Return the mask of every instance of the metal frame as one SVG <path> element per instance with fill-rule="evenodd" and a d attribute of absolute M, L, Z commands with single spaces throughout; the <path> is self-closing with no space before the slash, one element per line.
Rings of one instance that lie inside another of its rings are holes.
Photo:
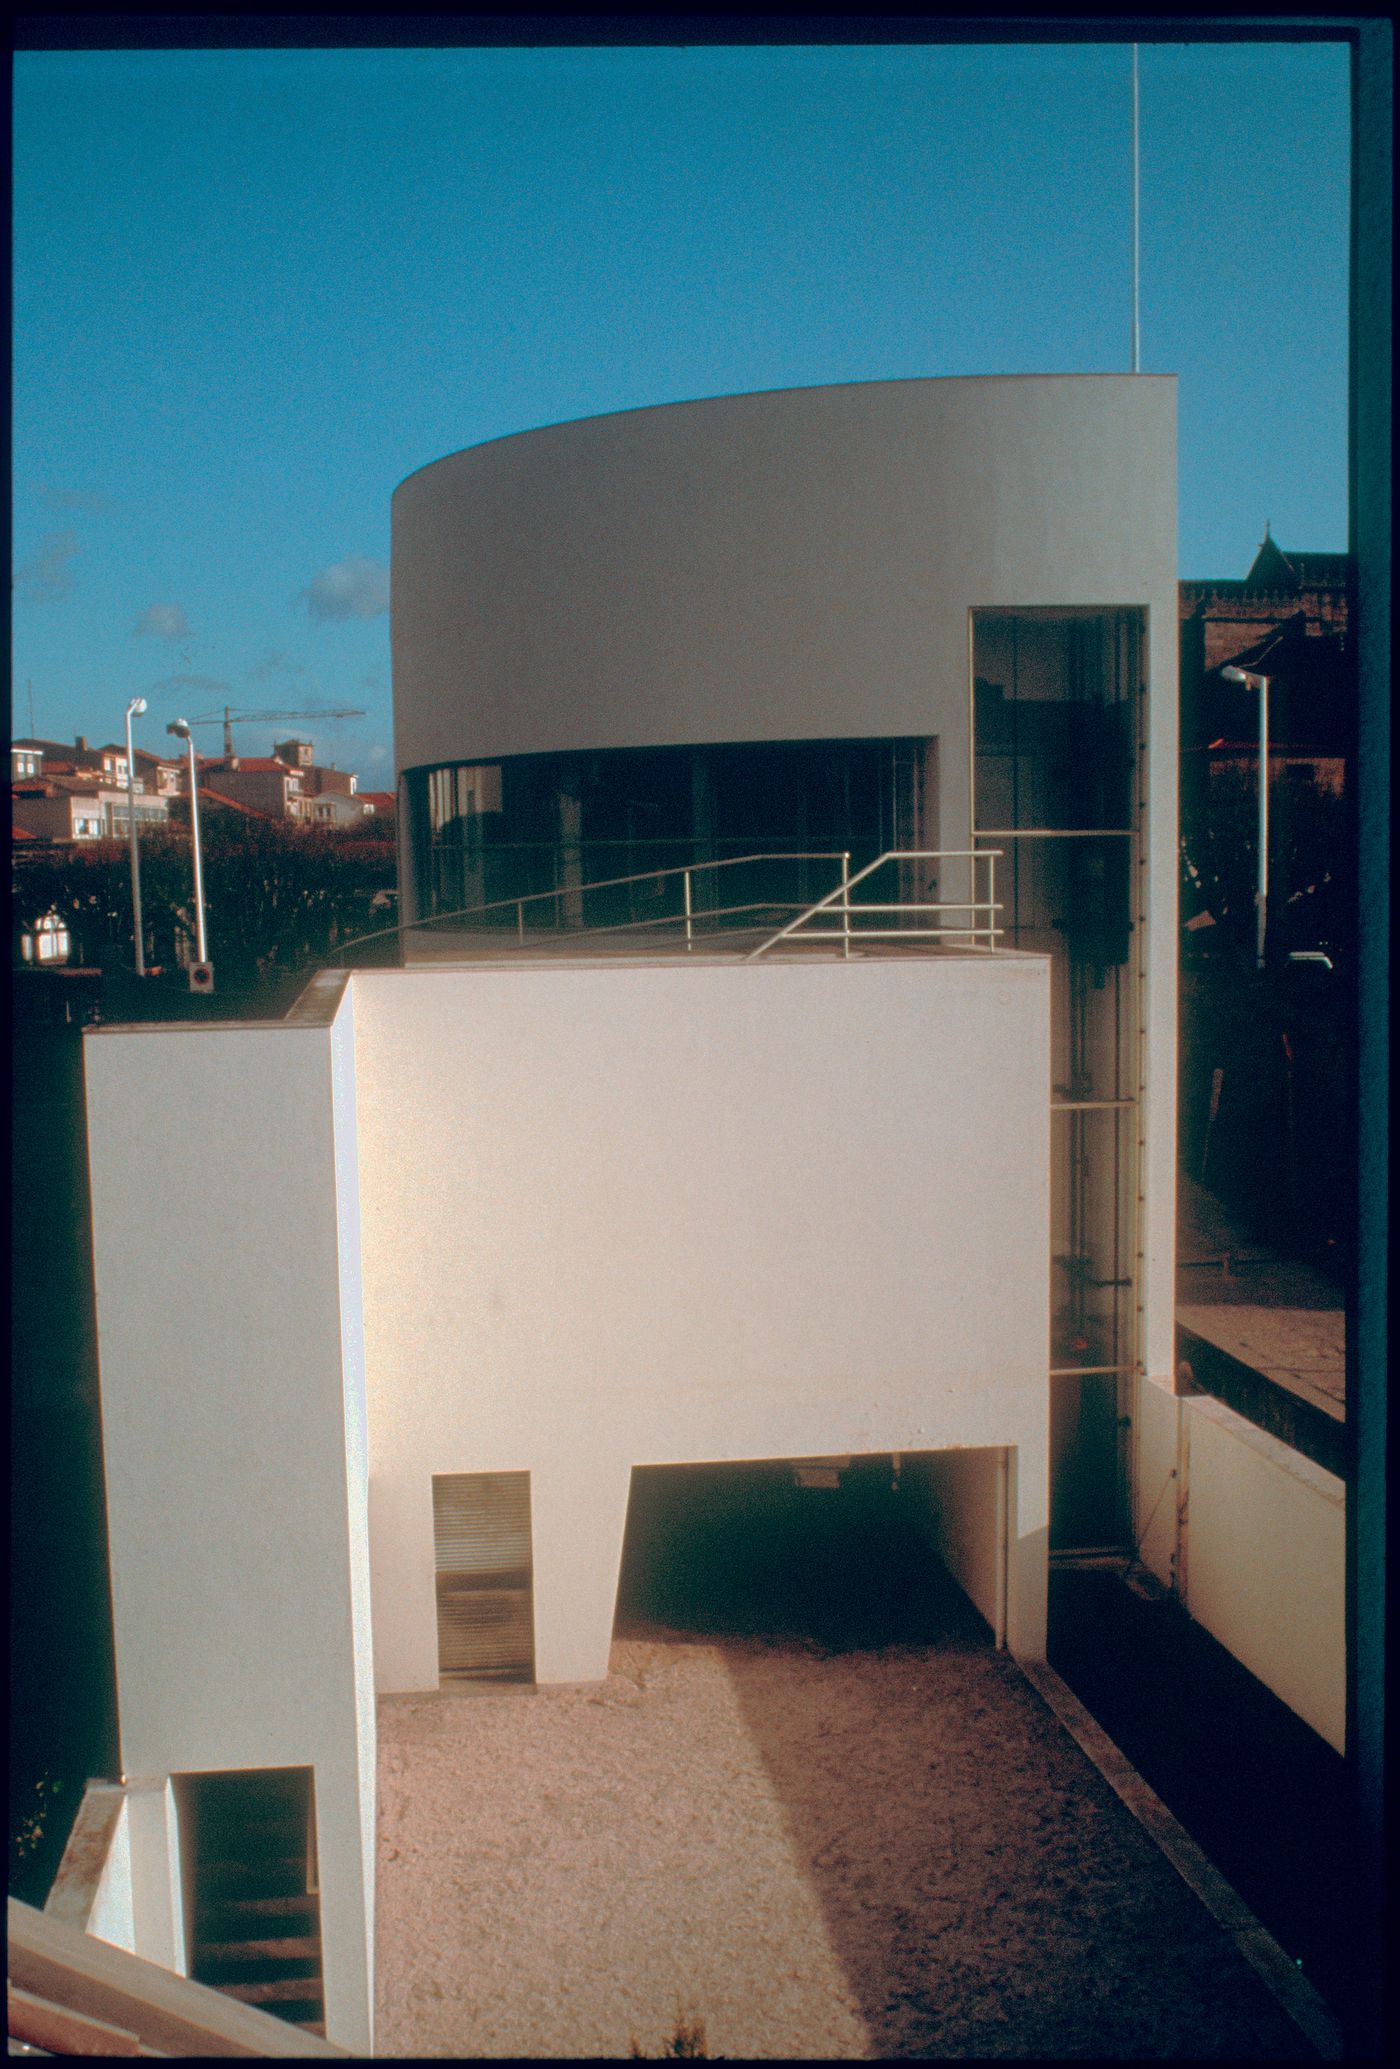
<path fill-rule="evenodd" d="M 788 910 L 795 916 L 758 942 L 745 959 L 756 960 L 780 942 L 841 944 L 843 959 L 849 959 L 852 940 L 952 945 L 983 953 L 997 950 L 1003 930 L 997 922 L 1001 907 L 996 897 L 995 866 L 1001 851 L 984 849 L 953 851 L 891 849 L 852 875 L 849 851 L 775 851 L 695 863 L 582 883 L 569 889 L 581 900 L 590 892 L 672 877 L 681 878 L 681 912 L 601 925 L 560 928 L 537 937 L 537 945 L 569 948 L 578 941 L 682 927 L 686 952 L 694 949 L 698 917 L 707 923 L 702 936 L 707 946 L 721 947 L 725 935 L 759 932 L 759 926 L 710 929 L 709 922 Z M 770 899 L 696 908 L 693 882 L 700 875 L 747 865 L 814 861 L 839 862 L 841 879 L 825 897 L 805 905 Z M 987 897 L 969 900 L 851 901 L 850 891 L 885 865 L 966 860 L 987 865 Z M 341 951 L 373 941 L 514 911 L 516 944 L 527 946 L 525 907 L 559 900 L 558 887 L 398 923 L 342 942 Z M 930 926 L 861 926 L 862 917 L 959 914 L 963 918 Z M 839 915 L 840 925 L 810 926 L 813 919 L 825 914 Z"/>

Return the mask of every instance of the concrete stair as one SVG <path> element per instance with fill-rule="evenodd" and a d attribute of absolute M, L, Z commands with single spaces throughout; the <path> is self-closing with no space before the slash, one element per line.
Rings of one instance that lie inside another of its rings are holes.
<path fill-rule="evenodd" d="M 200 1785 L 197 1897 L 190 1973 L 194 1980 L 309 2031 L 325 2034 L 319 1896 L 309 1889 L 309 1779 L 296 1774 L 248 1774 L 205 1776 Z"/>

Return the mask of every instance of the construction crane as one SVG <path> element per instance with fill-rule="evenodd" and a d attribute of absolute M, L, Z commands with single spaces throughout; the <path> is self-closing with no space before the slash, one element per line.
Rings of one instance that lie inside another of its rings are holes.
<path fill-rule="evenodd" d="M 224 759 L 232 759 L 234 752 L 232 728 L 235 724 L 257 723 L 275 723 L 289 720 L 358 718 L 366 715 L 362 708 L 333 708 L 294 710 L 236 710 L 226 706 L 222 710 L 187 721 L 192 726 L 222 724 Z"/>

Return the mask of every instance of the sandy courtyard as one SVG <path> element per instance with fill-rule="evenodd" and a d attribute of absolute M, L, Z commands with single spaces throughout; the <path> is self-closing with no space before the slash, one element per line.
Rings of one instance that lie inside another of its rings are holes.
<path fill-rule="evenodd" d="M 702 2018 L 710 2056 L 1200 2059 L 1312 2059 L 1312 2050 L 1010 1661 L 972 1633 L 844 1651 L 805 1638 L 697 1637 L 638 1625 L 615 1643 L 606 1685 L 381 1699 L 376 2052 L 391 2056 L 626 2056 L 631 2041 L 659 2056 L 681 2012 Z"/>

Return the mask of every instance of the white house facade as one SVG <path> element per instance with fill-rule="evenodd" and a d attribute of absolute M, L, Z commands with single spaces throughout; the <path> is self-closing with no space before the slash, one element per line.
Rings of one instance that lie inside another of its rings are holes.
<path fill-rule="evenodd" d="M 631 1476 L 638 1467 L 893 1456 L 922 1496 L 929 1538 L 1002 1643 L 1043 1654 L 1048 1554 L 1128 1539 L 1146 1445 L 1163 1443 L 1173 1404 L 1176 784 L 1175 382 L 1152 376 L 901 380 L 640 409 L 500 440 L 427 466 L 395 494 L 392 608 L 404 967 L 321 973 L 285 1023 L 94 1029 L 86 1043 L 99 1337 L 123 1770 L 166 1808 L 131 1828 L 134 1936 L 179 1968 L 198 1955 L 200 1781 L 237 1770 L 303 1774 L 309 1810 L 326 2033 L 356 2050 L 372 2044 L 374 1693 L 437 1689 L 478 1671 L 569 1682 L 606 1675 Z M 151 1125 L 157 1107 L 187 1113 L 199 1155 Z"/>

